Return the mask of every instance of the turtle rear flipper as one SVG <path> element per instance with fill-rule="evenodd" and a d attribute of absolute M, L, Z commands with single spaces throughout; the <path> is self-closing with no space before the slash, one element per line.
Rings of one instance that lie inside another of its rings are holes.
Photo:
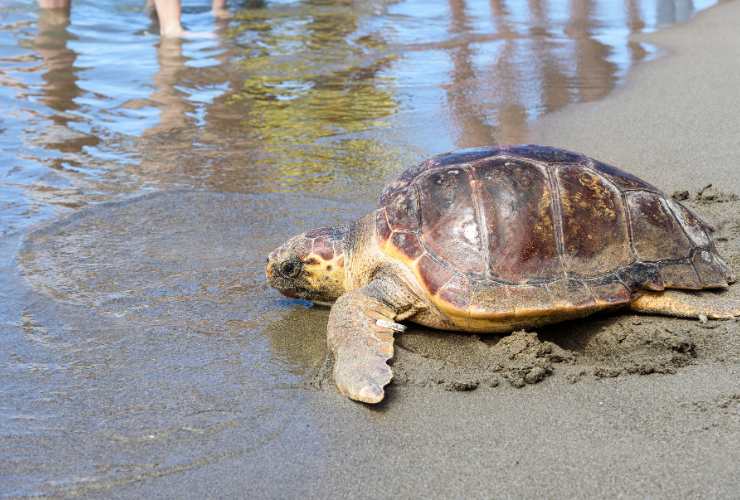
<path fill-rule="evenodd" d="M 328 325 L 328 346 L 334 356 L 334 376 L 337 387 L 341 393 L 354 400 L 370 403 L 378 403 L 385 397 L 384 388 L 392 378 L 392 372 L 387 362 L 393 355 L 394 331 L 402 331 L 403 327 L 393 321 L 396 315 L 392 308 L 382 301 L 368 294 L 373 284 L 347 293 L 337 300 L 330 313 Z"/>
<path fill-rule="evenodd" d="M 633 311 L 646 313 L 689 318 L 699 318 L 703 316 L 710 319 L 731 319 L 740 316 L 740 300 L 736 297 L 724 296 L 726 292 L 715 293 L 703 292 L 687 292 L 675 290 L 667 290 L 663 292 L 646 292 L 630 303 L 630 307 Z"/>

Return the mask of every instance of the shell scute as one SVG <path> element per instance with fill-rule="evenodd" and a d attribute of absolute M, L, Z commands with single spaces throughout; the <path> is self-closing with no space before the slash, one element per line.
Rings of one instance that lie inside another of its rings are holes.
<path fill-rule="evenodd" d="M 562 215 L 562 227 L 566 269 L 570 273 L 581 276 L 589 276 L 606 273 L 616 268 L 629 264 L 632 260 L 628 227 L 621 194 L 600 176 L 586 169 L 571 167 L 558 167 L 556 171 L 559 188 L 559 199 Z"/>
<path fill-rule="evenodd" d="M 400 231 L 393 233 L 391 240 L 394 246 L 404 255 L 410 260 L 415 260 L 423 254 L 424 250 L 415 233 Z"/>
<path fill-rule="evenodd" d="M 489 315 L 505 317 L 512 317 L 515 313 L 518 302 L 516 296 L 510 292 L 510 286 L 497 283 L 487 282 L 476 282 L 471 288 L 471 298 L 469 308 L 469 316 L 474 318 Z"/>
<path fill-rule="evenodd" d="M 484 269 L 486 258 L 482 247 L 475 200 L 468 171 L 462 168 L 448 168 L 435 171 L 418 179 L 421 202 L 421 208 L 423 215 L 421 236 L 426 246 L 437 256 L 449 263 L 451 267 L 461 272 L 482 273 Z"/>
<path fill-rule="evenodd" d="M 513 303 L 513 317 L 524 317 L 541 315 L 546 310 L 551 308 L 554 301 L 554 298 L 546 286 L 534 285 L 520 285 L 516 286 L 508 286 L 509 301 Z"/>
<path fill-rule="evenodd" d="M 392 230 L 417 231 L 420 226 L 420 213 L 418 197 L 413 186 L 410 186 L 406 188 L 396 192 L 389 196 L 384 205 L 386 212 L 388 222 Z"/>
<path fill-rule="evenodd" d="M 553 226 L 552 201 L 553 193 L 545 173 L 538 166 L 522 161 L 501 158 L 481 161 L 474 165 L 475 182 L 484 228 L 487 234 L 487 251 L 490 256 L 488 270 L 491 275 L 512 282 L 518 282 L 531 277 L 550 278 L 562 273 L 556 235 Z"/>
<path fill-rule="evenodd" d="M 563 278 L 547 284 L 546 286 L 553 298 L 552 303 L 554 307 L 566 309 L 571 308 L 583 308 L 595 306 L 596 304 L 593 294 L 587 286 L 580 280 L 567 278 Z"/>
<path fill-rule="evenodd" d="M 638 191 L 627 193 L 627 202 L 630 212 L 631 225 L 633 234 L 633 245 L 640 261 L 655 261 L 686 258 L 690 254 L 692 246 L 681 227 L 667 206 L 662 196 L 649 192 Z"/>
<path fill-rule="evenodd" d="M 502 149 L 498 147 L 481 147 L 464 149 L 437 155 L 403 171 L 398 179 L 392 182 L 386 187 L 381 196 L 380 201 L 381 205 L 385 205 L 389 197 L 395 193 L 405 188 L 415 179 L 420 175 L 427 171 L 450 165 L 460 165 L 478 160 L 484 158 L 494 156 L 501 153 Z"/>
<path fill-rule="evenodd" d="M 631 290 L 624 284 L 615 277 L 607 277 L 606 279 L 589 281 L 588 285 L 597 305 L 601 307 L 614 307 L 627 304 L 632 300 Z"/>
<path fill-rule="evenodd" d="M 687 208 L 673 200 L 669 198 L 664 199 L 673 214 L 678 220 L 681 225 L 688 236 L 696 246 L 703 247 L 710 247 L 712 244 L 707 232 L 711 232 L 709 226 Z"/>
<path fill-rule="evenodd" d="M 665 289 L 665 284 L 660 271 L 660 264 L 648 262 L 634 262 L 631 266 L 620 269 L 617 273 L 619 280 L 631 289 L 639 289 L 640 287 L 654 291 L 661 291 Z"/>
<path fill-rule="evenodd" d="M 419 260 L 416 266 L 419 275 L 423 284 L 431 295 L 436 294 L 441 287 L 442 287 L 453 277 L 454 273 L 438 261 L 427 254 L 422 256 Z"/>
<path fill-rule="evenodd" d="M 728 270 L 724 264 L 714 257 L 710 251 L 701 249 L 696 250 L 692 259 L 692 263 L 705 288 L 728 288 Z"/>
<path fill-rule="evenodd" d="M 471 288 L 471 281 L 465 276 L 455 272 L 451 277 L 438 292 L 437 295 L 445 305 L 447 304 L 456 310 L 455 313 L 467 316 L 472 302 L 473 294 Z"/>
<path fill-rule="evenodd" d="M 388 222 L 385 208 L 382 208 L 376 211 L 376 230 L 378 235 L 380 239 L 380 243 L 383 244 L 390 238 L 392 231 Z"/>
<path fill-rule="evenodd" d="M 702 281 L 698 275 L 696 270 L 690 261 L 686 260 L 683 261 L 663 263 L 660 267 L 660 273 L 663 281 L 666 288 L 673 288 L 693 290 L 699 290 L 703 288 Z"/>

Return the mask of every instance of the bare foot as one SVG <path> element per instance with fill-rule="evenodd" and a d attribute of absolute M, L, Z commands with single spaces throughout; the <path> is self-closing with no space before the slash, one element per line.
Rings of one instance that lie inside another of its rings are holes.
<path fill-rule="evenodd" d="M 160 26 L 160 37 L 174 38 L 183 37 L 187 33 L 182 27 L 179 22 L 174 25 L 165 26 L 163 25 Z"/>
<path fill-rule="evenodd" d="M 212 0 L 212 13 L 215 18 L 222 19 L 226 19 L 231 17 L 231 13 L 227 10 L 227 4 L 226 0 Z"/>
<path fill-rule="evenodd" d="M 213 32 L 207 31 L 189 31 L 184 29 L 180 26 L 166 30 L 162 29 L 159 35 L 163 38 L 176 39 L 174 38 L 187 39 L 213 39 L 217 37 Z"/>
<path fill-rule="evenodd" d="M 210 31 L 189 31 L 185 30 L 180 36 L 181 38 L 188 39 L 213 39 L 217 38 L 216 34 Z"/>
<path fill-rule="evenodd" d="M 179 0 L 154 0 L 155 7 L 160 26 L 160 35 L 163 37 L 179 37 L 183 35 L 184 31 L 180 22 L 181 9 Z"/>

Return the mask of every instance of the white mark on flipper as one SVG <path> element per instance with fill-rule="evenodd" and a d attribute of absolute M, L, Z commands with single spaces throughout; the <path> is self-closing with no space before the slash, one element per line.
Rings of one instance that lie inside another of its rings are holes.
<path fill-rule="evenodd" d="M 406 326 L 400 324 L 395 322 L 383 319 L 379 319 L 376 321 L 376 325 L 382 328 L 387 328 L 399 332 L 403 332 L 406 330 Z"/>

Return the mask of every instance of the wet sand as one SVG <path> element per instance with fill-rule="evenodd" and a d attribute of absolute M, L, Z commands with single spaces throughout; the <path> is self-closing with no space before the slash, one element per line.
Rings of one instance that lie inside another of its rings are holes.
<path fill-rule="evenodd" d="M 325 308 L 286 307 L 264 283 L 261 274 L 265 251 L 306 226 L 349 219 L 371 206 L 376 193 L 358 193 L 351 204 L 289 194 L 261 195 L 172 192 L 93 207 L 31 234 L 25 241 L 5 239 L 1 256 L 18 253 L 17 261 L 2 259 L 2 307 L 24 309 L 23 323 L 17 327 L 25 343 L 1 355 L 39 368 L 23 375 L 41 380 L 49 390 L 42 394 L 16 394 L 23 386 L 7 388 L 6 400 L 24 405 L 5 444 L 21 451 L 0 469 L 11 470 L 3 493 L 132 497 L 322 496 L 531 497 L 733 497 L 740 489 L 737 468 L 740 458 L 740 334 L 737 322 L 701 322 L 625 314 L 605 316 L 508 337 L 444 335 L 415 328 L 398 339 L 397 376 L 385 403 L 373 409 L 338 396 L 327 376 L 324 342 Z M 738 135 L 736 88 L 740 88 L 740 70 L 727 64 L 737 58 L 739 3 L 714 8 L 691 23 L 649 37 L 675 54 L 637 69 L 626 88 L 603 101 L 570 107 L 544 120 L 531 140 L 570 147 L 621 166 L 670 191 L 689 190 L 688 204 L 715 225 L 720 250 L 738 273 L 740 261 L 740 180 L 737 172 Z M 709 182 L 719 188 L 696 194 Z M 12 482 L 21 476 L 35 485 Z"/>

